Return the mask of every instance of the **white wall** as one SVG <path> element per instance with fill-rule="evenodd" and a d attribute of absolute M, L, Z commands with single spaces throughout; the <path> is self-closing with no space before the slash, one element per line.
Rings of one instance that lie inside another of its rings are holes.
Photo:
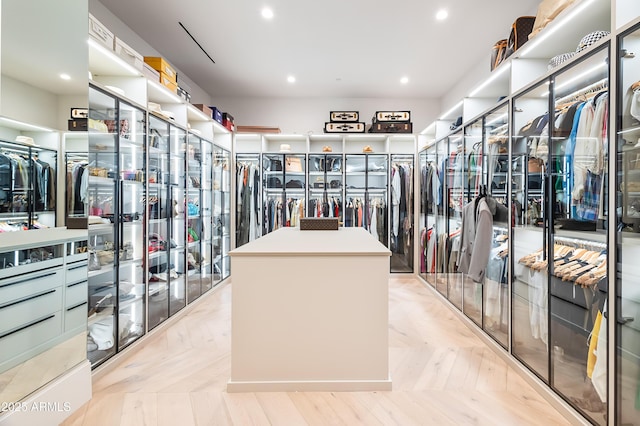
<path fill-rule="evenodd" d="M 1 76 L 2 98 L 2 105 L 0 109 L 0 114 L 7 117 L 27 123 L 48 127 L 54 129 L 59 129 L 59 123 L 57 114 L 58 104 L 58 97 L 54 94 L 34 87 L 6 76 Z M 66 122 L 64 128 L 66 128 Z"/>
<path fill-rule="evenodd" d="M 407 110 L 411 111 L 413 126 L 413 134 L 421 131 L 436 118 L 439 108 L 439 103 L 437 99 L 409 99 L 349 98 L 232 98 L 216 97 L 210 104 L 234 116 L 236 125 L 252 125 L 278 127 L 282 133 L 313 134 L 323 133 L 324 123 L 329 120 L 330 111 L 348 110 L 360 112 L 360 120 L 369 124 L 376 110 Z"/>

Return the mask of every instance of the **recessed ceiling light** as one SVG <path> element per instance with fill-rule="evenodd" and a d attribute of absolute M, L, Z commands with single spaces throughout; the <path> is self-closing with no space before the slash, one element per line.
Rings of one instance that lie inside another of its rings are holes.
<path fill-rule="evenodd" d="M 64 80 L 70 80 L 71 78 L 71 76 L 65 73 L 61 73 L 63 74 L 60 74 L 60 78 Z"/>
<path fill-rule="evenodd" d="M 287 77 L 287 81 L 290 83 L 295 83 L 296 79 L 294 76 L 291 75 Z"/>
<path fill-rule="evenodd" d="M 409 82 L 409 78 L 405 76 L 401 78 L 400 81 L 401 84 L 407 84 Z"/>
<path fill-rule="evenodd" d="M 445 20 L 448 16 L 448 11 L 444 9 L 440 9 L 436 14 L 436 19 L 440 21 Z"/>
<path fill-rule="evenodd" d="M 267 7 L 266 7 L 262 9 L 261 13 L 263 18 L 269 20 L 273 18 L 274 17 L 274 13 L 273 10 Z"/>

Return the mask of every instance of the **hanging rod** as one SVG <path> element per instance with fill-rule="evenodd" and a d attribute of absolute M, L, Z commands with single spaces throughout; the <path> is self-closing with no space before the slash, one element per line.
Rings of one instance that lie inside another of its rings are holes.
<path fill-rule="evenodd" d="M 603 79 L 584 87 L 581 89 L 571 93 L 570 94 L 557 99 L 555 101 L 556 104 L 561 103 L 565 103 L 572 100 L 576 100 L 577 101 L 580 96 L 584 96 L 591 93 L 596 93 L 602 90 L 608 89 L 608 78 L 603 78 Z"/>
<path fill-rule="evenodd" d="M 574 247 L 578 248 L 579 247 L 585 247 L 585 246 L 594 248 L 605 249 L 607 248 L 607 244 L 605 243 L 598 242 L 565 237 L 554 236 L 554 243 L 560 243 Z"/>

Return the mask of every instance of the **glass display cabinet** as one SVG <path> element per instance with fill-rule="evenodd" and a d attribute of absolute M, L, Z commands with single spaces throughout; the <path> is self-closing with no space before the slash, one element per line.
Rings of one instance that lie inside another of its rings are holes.
<path fill-rule="evenodd" d="M 187 193 L 186 180 L 186 163 L 188 147 L 186 141 L 186 131 L 170 124 L 170 155 L 169 159 L 170 171 L 170 196 L 173 213 L 169 219 L 170 226 L 169 269 L 169 315 L 171 316 L 186 306 L 186 279 L 189 272 L 186 260 L 187 246 L 196 237 L 188 235 L 187 224 L 189 220 L 197 220 L 200 213 L 199 194 Z"/>
<path fill-rule="evenodd" d="M 230 234 L 231 206 L 231 197 L 230 153 L 225 149 L 214 147 L 214 179 L 213 183 L 214 193 L 214 219 L 213 223 L 214 235 L 214 274 L 216 283 L 230 276 L 230 260 L 229 255 L 231 240 Z"/>
<path fill-rule="evenodd" d="M 483 160 L 486 177 L 487 192 L 496 204 L 496 213 L 493 218 L 493 239 L 488 263 L 484 281 L 483 296 L 483 329 L 506 348 L 508 344 L 509 309 L 508 272 L 509 258 L 509 243 L 508 239 L 509 229 L 508 201 L 510 186 L 507 182 L 512 182 L 508 150 L 509 138 L 508 103 L 487 114 L 484 118 L 484 127 L 485 151 Z"/>
<path fill-rule="evenodd" d="M 343 158 L 341 154 L 310 154 L 308 160 L 309 190 L 307 213 L 307 217 L 334 217 L 338 218 L 340 222 L 344 222 L 342 197 L 343 185 Z"/>
<path fill-rule="evenodd" d="M 640 25 L 636 25 L 619 36 L 618 45 L 621 50 L 618 62 L 619 75 L 617 95 L 616 140 L 616 209 L 617 215 L 616 226 L 616 251 L 618 255 L 616 276 L 617 296 L 615 303 L 617 312 L 616 325 L 616 381 L 618 424 L 637 424 L 640 417 L 640 287 L 638 286 L 640 249 L 640 108 L 640 55 Z M 606 328 L 607 316 L 600 325 L 600 329 Z"/>
<path fill-rule="evenodd" d="M 420 208 L 419 227 L 420 231 L 419 235 L 420 243 L 420 274 L 429 284 L 435 287 L 436 281 L 435 271 L 436 257 L 435 244 L 437 239 L 436 222 L 438 193 L 440 189 L 440 183 L 437 164 L 436 145 L 432 145 L 419 153 L 420 176 Z"/>
<path fill-rule="evenodd" d="M 145 333 L 145 321 L 144 220 L 146 212 L 145 185 L 145 171 L 146 114 L 141 110 L 92 86 L 89 93 L 89 117 L 94 123 L 89 133 L 88 176 L 87 196 L 89 208 L 89 275 L 88 287 L 89 297 L 88 356 L 94 367 Z"/>
<path fill-rule="evenodd" d="M 458 273 L 456 264 L 460 247 L 460 235 L 462 220 L 462 210 L 468 199 L 469 193 L 469 183 L 465 173 L 466 162 L 465 143 L 462 131 L 458 131 L 448 138 L 447 156 L 444 160 L 445 180 L 443 200 L 446 204 L 445 210 L 447 217 L 446 223 L 447 227 L 445 240 L 447 249 L 443 247 L 446 252 L 442 266 L 447 278 L 447 297 L 459 310 L 463 310 L 463 273 Z"/>
<path fill-rule="evenodd" d="M 436 163 L 438 180 L 440 184 L 437 189 L 436 200 L 435 199 L 436 220 L 434 225 L 436 240 L 435 239 L 436 250 L 434 271 L 436 275 L 436 288 L 443 296 L 448 297 L 448 260 L 447 243 L 449 239 L 449 230 L 447 202 L 447 189 L 448 179 L 447 172 L 449 160 L 449 150 L 448 138 L 444 138 L 437 142 L 436 147 L 437 165 Z"/>
<path fill-rule="evenodd" d="M 263 212 L 261 200 L 264 199 L 260 192 L 261 188 L 261 177 L 260 154 L 236 154 L 236 189 L 236 205 L 235 209 L 236 213 L 235 235 L 236 247 L 239 247 L 261 236 L 264 229 L 268 226 L 263 219 Z M 265 187 L 269 185 L 268 192 L 264 197 L 273 196 L 277 188 L 277 170 L 270 170 L 271 164 L 269 163 L 264 166 L 270 174 L 264 177 L 265 181 L 274 174 L 272 181 L 264 183 Z M 271 212 L 266 211 L 269 213 L 269 218 L 271 218 Z M 275 162 L 273 168 L 277 168 Z"/>
<path fill-rule="evenodd" d="M 346 154 L 345 159 L 345 180 L 346 190 L 345 194 L 344 227 L 364 227 L 383 244 L 388 247 L 389 241 L 387 214 L 388 210 L 387 205 L 388 195 L 387 191 L 389 176 L 388 156 L 384 154 Z"/>
<path fill-rule="evenodd" d="M 389 218 L 391 259 L 391 273 L 413 273 L 414 244 L 413 237 L 414 223 L 413 192 L 414 154 L 391 154 L 390 183 L 390 214 Z"/>
<path fill-rule="evenodd" d="M 187 178 L 186 182 L 187 200 L 187 216 L 186 251 L 186 268 L 188 295 L 187 301 L 190 303 L 202 295 L 204 290 L 202 267 L 203 261 L 203 243 L 206 217 L 211 221 L 211 213 L 204 199 L 206 192 L 203 187 L 205 182 L 204 171 L 206 164 L 205 154 L 206 150 L 205 145 L 209 145 L 208 151 L 210 156 L 211 150 L 209 143 L 192 134 L 188 134 L 187 159 Z M 211 192 L 209 191 L 207 200 L 211 201 Z M 209 157 L 209 173 L 211 172 L 210 161 Z M 206 210 L 209 216 L 204 216 Z M 209 187 L 211 180 L 209 176 Z"/>
<path fill-rule="evenodd" d="M 299 225 L 299 219 L 305 217 L 306 170 L 306 154 L 263 154 L 262 158 L 263 178 L 263 208 L 264 212 L 263 235 L 283 227 L 294 227 Z"/>

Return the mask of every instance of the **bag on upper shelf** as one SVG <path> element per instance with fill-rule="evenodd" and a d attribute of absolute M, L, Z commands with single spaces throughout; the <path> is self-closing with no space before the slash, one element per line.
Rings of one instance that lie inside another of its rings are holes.
<path fill-rule="evenodd" d="M 538 7 L 536 16 L 532 31 L 531 32 L 528 37 L 530 39 L 536 35 L 539 32 L 548 24 L 559 15 L 562 11 L 575 2 L 575 0 L 542 0 Z"/>
<path fill-rule="evenodd" d="M 536 18 L 533 16 L 521 16 L 516 19 L 512 25 L 507 47 L 506 56 L 508 57 L 524 45 L 528 39 L 529 35 L 532 31 L 534 23 Z"/>
<path fill-rule="evenodd" d="M 492 49 L 491 60 L 491 71 L 492 71 L 499 66 L 501 62 L 503 62 L 506 58 L 506 54 L 508 42 L 507 38 L 501 40 L 497 41 L 494 45 Z"/>

